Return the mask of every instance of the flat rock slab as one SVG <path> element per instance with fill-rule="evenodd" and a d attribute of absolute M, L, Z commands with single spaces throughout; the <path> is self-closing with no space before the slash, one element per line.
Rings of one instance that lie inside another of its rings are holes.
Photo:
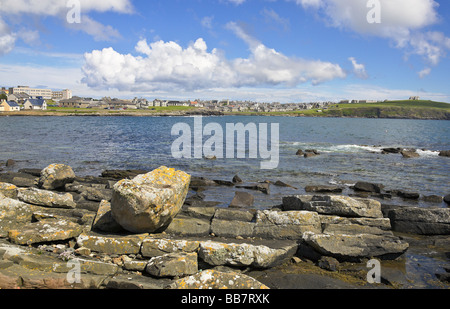
<path fill-rule="evenodd" d="M 408 243 L 401 241 L 398 237 L 385 235 L 359 234 L 352 235 L 340 234 L 323 234 L 305 233 L 304 238 L 307 244 L 314 248 L 315 250 L 324 255 L 335 257 L 342 260 L 346 260 L 376 257 L 384 257 L 399 256 L 405 252 L 409 247 Z"/>
<path fill-rule="evenodd" d="M 380 202 L 372 199 L 356 198 L 345 196 L 332 195 L 328 196 L 295 195 L 293 196 L 283 197 L 283 210 L 303 210 L 312 211 L 323 214 L 351 217 L 359 217 L 382 218 L 381 206 Z"/>
<path fill-rule="evenodd" d="M 151 257 L 160 256 L 165 254 L 174 253 L 187 252 L 185 253 L 195 252 L 199 249 L 200 241 L 197 239 L 182 239 L 160 238 L 148 237 L 143 240 L 141 250 L 141 254 L 145 257 Z"/>
<path fill-rule="evenodd" d="M 268 287 L 255 279 L 244 274 L 232 272 L 227 272 L 227 273 L 214 270 L 205 270 L 194 275 L 177 280 L 165 288 L 171 289 L 268 289 Z"/>
<path fill-rule="evenodd" d="M 194 252 L 190 253 L 180 252 L 182 253 L 174 253 L 166 254 L 162 256 L 154 257 L 148 261 L 146 268 L 146 272 L 153 276 L 160 277 L 179 277 L 187 275 L 192 275 L 198 272 L 198 260 L 197 253 Z"/>
<path fill-rule="evenodd" d="M 395 207 L 392 209 L 387 211 L 387 215 L 390 219 L 394 230 L 401 232 L 425 235 L 450 235 L 450 208 L 430 208 L 408 207 Z"/>
<path fill-rule="evenodd" d="M 14 230 L 9 230 L 8 237 L 12 243 L 23 245 L 28 244 L 65 240 L 77 237 L 82 233 L 83 226 L 67 220 L 46 219 L 32 223 L 28 223 Z"/>
<path fill-rule="evenodd" d="M 77 237 L 77 243 L 79 247 L 83 247 L 88 248 L 92 251 L 109 254 L 116 254 L 120 255 L 131 254 L 138 254 L 140 250 L 143 240 L 149 235 L 147 234 L 131 235 L 127 236 L 111 235 L 104 235 L 92 233 L 83 233 Z"/>
<path fill-rule="evenodd" d="M 215 241 L 206 241 L 200 243 L 199 252 L 199 257 L 208 264 L 216 266 L 220 265 L 239 266 L 249 266 L 257 268 L 267 268 L 275 266 L 292 257 L 296 252 L 298 246 L 296 242 L 281 242 L 272 243 L 272 247 L 262 244 L 238 243 L 231 242 L 227 243 Z"/>
<path fill-rule="evenodd" d="M 80 276 L 80 281 L 71 283 L 67 279 L 67 273 L 57 273 L 44 271 L 34 270 L 14 264 L 13 266 L 0 270 L 0 289 L 95 289 L 100 288 L 101 284 L 105 280 L 105 276 L 91 275 L 83 274 L 85 275 Z"/>
<path fill-rule="evenodd" d="M 321 224 L 319 215 L 315 212 L 307 211 L 277 211 L 266 210 L 262 211 L 258 211 L 256 215 L 256 221 L 253 233 L 253 237 L 259 237 L 269 239 L 302 239 L 303 233 L 308 231 L 317 233 L 321 233 Z"/>
<path fill-rule="evenodd" d="M 23 202 L 35 205 L 49 207 L 59 208 L 72 209 L 76 207 L 76 204 L 73 200 L 73 196 L 69 193 L 61 194 L 63 193 L 56 193 L 51 191 L 34 188 L 24 188 L 18 190 L 18 199 Z"/>

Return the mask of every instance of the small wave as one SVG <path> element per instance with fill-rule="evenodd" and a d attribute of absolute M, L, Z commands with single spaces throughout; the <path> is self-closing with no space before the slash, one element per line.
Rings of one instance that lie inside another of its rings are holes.
<path fill-rule="evenodd" d="M 422 157 L 435 157 L 439 156 L 440 151 L 425 150 L 417 149 L 416 152 Z"/>
<path fill-rule="evenodd" d="M 339 180 L 331 179 L 333 180 L 329 180 L 329 184 L 334 185 L 344 185 L 350 187 L 354 186 L 357 183 L 355 182 L 344 180 Z"/>
<path fill-rule="evenodd" d="M 360 153 L 364 152 L 375 153 L 382 153 L 384 148 L 394 147 L 392 146 L 383 146 L 377 145 L 377 146 L 350 144 L 341 144 L 317 143 L 293 142 L 281 142 L 282 145 L 296 146 L 297 147 L 304 150 L 307 149 L 315 149 L 323 153 Z M 417 149 L 416 151 L 420 157 L 435 157 L 439 156 L 439 151 L 430 150 L 424 149 Z M 410 149 L 414 147 L 399 146 L 395 146 L 405 149 Z"/>

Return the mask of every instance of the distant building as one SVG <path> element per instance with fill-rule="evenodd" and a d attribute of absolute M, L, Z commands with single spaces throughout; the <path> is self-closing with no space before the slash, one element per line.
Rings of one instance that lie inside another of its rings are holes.
<path fill-rule="evenodd" d="M 47 89 L 31 88 L 28 86 L 16 86 L 18 87 L 9 88 L 9 94 L 17 94 L 24 93 L 28 95 L 32 98 L 36 98 L 41 97 L 44 99 L 50 99 L 57 100 L 68 99 L 72 98 L 72 91 L 68 89 L 65 89 L 61 91 L 52 91 L 51 89 Z"/>
<path fill-rule="evenodd" d="M 46 110 L 47 108 L 47 104 L 44 99 L 40 98 L 42 99 L 27 99 L 24 104 L 24 109 L 27 110 Z"/>
<path fill-rule="evenodd" d="M 12 101 L 10 101 L 2 100 L 0 106 L 0 111 L 10 112 L 15 111 L 20 111 L 20 107 L 16 102 Z"/>
<path fill-rule="evenodd" d="M 408 99 L 411 100 L 420 100 L 420 97 L 418 96 L 412 96 Z"/>
<path fill-rule="evenodd" d="M 45 89 L 31 88 L 27 86 L 17 86 L 19 87 L 10 88 L 9 91 L 10 94 L 14 94 L 23 93 L 27 94 L 31 97 L 34 98 L 41 97 L 44 99 L 52 99 L 53 93 L 51 89 Z"/>
<path fill-rule="evenodd" d="M 7 100 L 9 101 L 13 101 L 19 104 L 24 104 L 26 100 L 31 98 L 28 94 L 24 93 L 20 93 L 12 94 L 11 93 L 7 95 Z"/>
<path fill-rule="evenodd" d="M 68 89 L 65 89 L 61 91 L 52 91 L 52 99 L 57 101 L 61 100 L 65 100 L 73 98 L 72 91 Z"/>
<path fill-rule="evenodd" d="M 59 101 L 59 107 L 74 108 L 85 108 L 89 107 L 92 102 L 92 100 L 91 99 L 87 99 L 75 96 L 76 97 L 74 97 L 67 99 L 63 99 Z"/>

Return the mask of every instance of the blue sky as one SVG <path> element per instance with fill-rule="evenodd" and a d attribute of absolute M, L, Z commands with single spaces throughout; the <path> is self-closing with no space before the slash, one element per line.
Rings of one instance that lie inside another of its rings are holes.
<path fill-rule="evenodd" d="M 288 102 L 337 101 L 344 99 L 403 99 L 413 95 L 432 100 L 450 102 L 449 76 L 450 66 L 450 2 L 442 0 L 198 0 L 104 0 L 0 0 L 0 86 L 25 85 L 55 89 L 71 88 L 75 95 L 95 97 L 108 96 L 126 98 L 136 97 L 178 99 L 233 99 Z M 80 23 L 70 23 L 68 17 L 77 17 L 79 12 Z M 379 23 L 368 22 L 368 15 L 379 18 Z"/>

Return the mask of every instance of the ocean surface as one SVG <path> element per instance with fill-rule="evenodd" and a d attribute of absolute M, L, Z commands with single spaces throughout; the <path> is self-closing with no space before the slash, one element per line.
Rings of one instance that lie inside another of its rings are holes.
<path fill-rule="evenodd" d="M 359 180 L 385 184 L 386 191 L 393 189 L 418 192 L 424 195 L 445 195 L 450 193 L 450 158 L 438 156 L 439 150 L 450 150 L 450 122 L 429 120 L 369 119 L 241 116 L 201 117 L 201 127 L 198 131 L 199 117 L 100 117 L 79 116 L 75 117 L 0 117 L 0 162 L 9 159 L 17 160 L 14 170 L 26 167 L 43 168 L 52 163 L 63 163 L 72 166 L 76 174 L 82 176 L 90 175 L 97 176 L 105 169 L 134 169 L 151 170 L 163 165 L 183 170 L 193 175 L 230 181 L 237 173 L 245 182 L 282 181 L 297 189 L 271 186 L 271 195 L 256 194 L 255 206 L 262 208 L 279 204 L 283 195 L 304 193 L 304 186 L 336 184 L 347 188 Z M 200 147 L 217 132 L 202 136 L 204 142 L 194 143 L 194 135 L 211 123 L 223 130 L 223 157 L 212 160 L 193 157 L 195 149 Z M 227 124 L 254 125 L 258 130 L 258 141 L 248 133 L 244 140 L 235 136 L 235 147 L 245 145 L 245 158 L 226 157 Z M 268 139 L 268 147 L 262 148 L 271 151 L 271 131 L 277 124 L 279 128 L 279 158 L 275 169 L 261 169 L 262 155 L 257 151 L 257 158 L 249 158 L 252 149 Z M 181 123 L 190 128 L 191 137 L 192 158 L 175 159 L 171 148 L 182 132 L 172 132 L 172 127 Z M 418 148 L 419 158 L 404 159 L 400 154 L 380 154 L 383 147 Z M 226 203 L 232 200 L 233 194 L 216 187 L 207 195 L 208 199 Z M 312 158 L 296 156 L 297 149 L 315 149 L 322 154 Z M 417 201 L 417 205 L 425 207 L 432 206 L 446 207 L 443 203 L 439 205 Z M 267 133 L 259 130 L 262 124 L 267 124 Z M 391 204 L 405 202 L 392 199 Z"/>

